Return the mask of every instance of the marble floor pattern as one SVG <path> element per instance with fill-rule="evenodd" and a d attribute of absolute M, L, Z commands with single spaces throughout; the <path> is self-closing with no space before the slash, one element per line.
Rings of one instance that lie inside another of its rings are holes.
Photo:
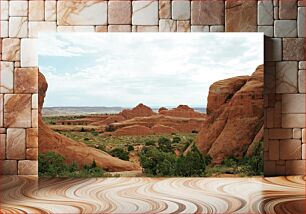
<path fill-rule="evenodd" d="M 239 213 L 243 214 L 258 213 L 278 213 L 282 214 L 289 213 L 297 214 L 301 213 L 305 213 L 305 177 L 299 176 L 266 178 L 258 177 L 236 178 L 136 178 L 126 178 L 122 177 L 114 178 L 61 179 L 57 178 L 39 178 L 28 176 L 2 176 L 0 180 L 1 213 Z"/>

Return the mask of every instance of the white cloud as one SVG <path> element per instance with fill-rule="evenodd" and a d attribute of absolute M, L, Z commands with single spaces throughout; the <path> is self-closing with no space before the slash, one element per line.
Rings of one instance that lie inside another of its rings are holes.
<path fill-rule="evenodd" d="M 48 94 L 46 104 L 54 106 L 89 105 L 122 106 L 132 106 L 140 102 L 155 106 L 184 104 L 205 106 L 209 86 L 215 81 L 239 75 L 250 75 L 258 65 L 263 63 L 263 35 L 253 33 L 183 34 L 179 33 L 173 34 L 158 34 L 154 33 L 138 34 L 82 34 L 68 34 L 44 35 L 39 44 L 39 52 L 40 56 L 66 57 L 60 63 L 52 62 L 45 59 L 40 64 L 49 84 Z M 73 65 L 67 68 L 67 63 Z"/>

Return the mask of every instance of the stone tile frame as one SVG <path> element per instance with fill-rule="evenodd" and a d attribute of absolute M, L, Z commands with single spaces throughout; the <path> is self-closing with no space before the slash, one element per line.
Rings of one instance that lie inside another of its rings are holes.
<path fill-rule="evenodd" d="M 306 66 L 304 36 L 305 38 L 305 1 L 296 0 L 132 0 L 16 0 L 0 0 L 1 13 L 0 20 L 0 54 L 1 62 L 0 73 L 0 170 L 1 174 L 37 175 L 37 155 L 38 151 L 37 126 L 37 57 L 35 53 L 35 41 L 39 32 L 225 32 L 265 32 L 265 92 L 264 97 L 265 125 L 264 140 L 265 176 L 305 174 L 306 117 L 305 84 L 305 74 Z"/>

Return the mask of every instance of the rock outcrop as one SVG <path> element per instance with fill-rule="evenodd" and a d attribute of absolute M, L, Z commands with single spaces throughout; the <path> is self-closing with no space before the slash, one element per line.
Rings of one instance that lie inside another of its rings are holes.
<path fill-rule="evenodd" d="M 207 113 L 207 118 L 196 140 L 196 143 L 202 152 L 211 156 L 214 163 L 221 163 L 222 160 L 227 157 L 232 156 L 239 158 L 245 155 L 249 147 L 252 143 L 255 137 L 260 138 L 257 135 L 260 131 L 263 125 L 263 67 L 261 64 L 251 76 L 241 76 L 219 81 L 211 85 L 208 96 Z"/>
<path fill-rule="evenodd" d="M 130 136 L 128 135 L 135 136 L 141 136 L 152 135 L 153 133 L 151 129 L 145 126 L 139 125 L 132 125 L 130 126 L 124 127 L 115 131 L 112 135 L 117 136 Z"/>
<path fill-rule="evenodd" d="M 48 87 L 45 77 L 39 72 L 39 152 L 44 153 L 50 151 L 55 152 L 64 156 L 67 163 L 70 163 L 74 161 L 80 166 L 86 164 L 90 165 L 94 159 L 97 165 L 98 166 L 108 171 L 127 171 L 139 169 L 138 166 L 130 162 L 121 160 L 117 158 L 113 157 L 106 153 L 96 149 L 87 146 L 86 144 L 74 141 L 70 139 L 51 130 L 48 126 L 43 123 L 41 111 L 44 102 L 44 98 Z"/>
<path fill-rule="evenodd" d="M 177 133 L 178 131 L 178 130 L 172 127 L 160 124 L 155 124 L 157 125 L 154 125 L 151 129 L 154 134 L 168 134 Z"/>
<path fill-rule="evenodd" d="M 137 117 L 148 117 L 153 115 L 157 113 L 154 113 L 151 108 L 141 103 L 132 109 L 127 109 L 123 110 L 120 114 L 121 115 L 126 119 L 131 119 Z"/>
<path fill-rule="evenodd" d="M 192 118 L 204 118 L 205 116 L 205 114 L 199 112 L 193 111 L 195 110 L 186 105 L 179 105 L 178 107 L 170 110 L 159 110 L 159 114 L 175 117 Z"/>

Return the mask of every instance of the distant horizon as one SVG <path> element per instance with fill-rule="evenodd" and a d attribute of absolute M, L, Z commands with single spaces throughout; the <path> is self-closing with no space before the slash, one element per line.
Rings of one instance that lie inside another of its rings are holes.
<path fill-rule="evenodd" d="M 176 106 L 187 103 L 190 107 L 195 106 L 207 106 L 207 97 L 210 85 L 217 81 L 237 76 L 250 75 L 255 71 L 256 67 L 264 63 L 263 56 L 263 33 L 257 33 L 188 33 L 162 33 L 139 33 L 135 34 L 127 33 L 101 34 L 93 33 L 41 33 L 38 39 L 38 46 L 39 66 L 40 70 L 45 76 L 49 86 L 45 98 L 45 106 L 53 107 L 94 106 L 115 106 L 134 107 L 139 100 L 149 106 L 171 106 Z"/>

